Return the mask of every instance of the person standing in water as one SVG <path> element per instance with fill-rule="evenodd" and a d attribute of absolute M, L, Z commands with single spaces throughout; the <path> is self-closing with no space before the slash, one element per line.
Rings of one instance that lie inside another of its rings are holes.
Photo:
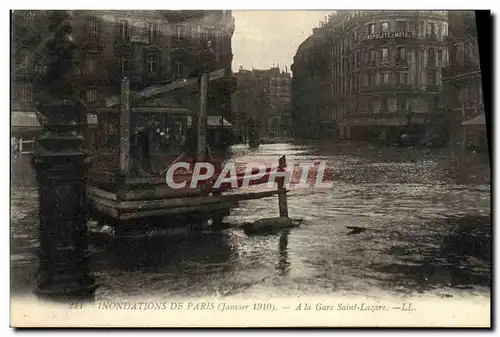
<path fill-rule="evenodd" d="M 132 166 L 134 171 L 139 172 L 144 171 L 148 173 L 152 173 L 151 161 L 150 144 L 150 128 L 146 126 L 142 126 L 137 129 L 135 133 L 136 140 L 131 153 L 132 160 L 133 164 Z"/>

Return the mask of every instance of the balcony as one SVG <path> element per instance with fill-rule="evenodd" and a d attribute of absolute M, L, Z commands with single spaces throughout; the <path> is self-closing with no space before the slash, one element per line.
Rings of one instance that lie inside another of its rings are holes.
<path fill-rule="evenodd" d="M 164 10 L 160 11 L 164 18 L 170 22 L 180 22 L 185 21 L 189 19 L 195 18 L 202 17 L 206 15 L 208 11 L 200 10 Z"/>
<path fill-rule="evenodd" d="M 116 46 L 125 46 L 130 47 L 131 45 L 130 40 L 130 36 L 128 35 L 118 35 L 115 37 L 114 44 Z"/>
<path fill-rule="evenodd" d="M 12 74 L 14 77 L 21 78 L 32 79 L 39 78 L 45 75 L 46 73 L 47 67 L 43 65 L 32 65 L 20 64 L 17 64 L 13 65 L 13 70 Z"/>
<path fill-rule="evenodd" d="M 171 41 L 172 45 L 172 49 L 188 49 L 191 45 L 191 39 L 187 37 L 183 37 L 179 38 L 177 36 L 173 36 Z"/>
<path fill-rule="evenodd" d="M 438 41 L 437 34 L 435 33 L 431 33 L 433 34 L 426 34 L 426 40 L 433 41 Z"/>
<path fill-rule="evenodd" d="M 76 69 L 75 74 L 75 78 L 81 80 L 85 82 L 89 81 L 93 81 L 102 79 L 107 78 L 109 74 L 107 70 L 103 68 L 96 68 L 98 69 L 91 70 L 91 71 L 87 69 Z"/>
<path fill-rule="evenodd" d="M 81 43 L 84 44 L 97 44 L 97 45 L 101 44 L 101 38 L 102 38 L 98 32 L 92 32 L 88 30 L 85 30 L 81 36 Z"/>
<path fill-rule="evenodd" d="M 431 85 L 427 85 L 426 87 L 426 91 L 429 92 L 439 92 L 440 90 L 440 86 L 435 84 Z"/>
<path fill-rule="evenodd" d="M 401 68 L 407 68 L 409 65 L 407 60 L 404 60 L 396 59 L 395 64 L 396 67 Z"/>
<path fill-rule="evenodd" d="M 442 76 L 444 80 L 476 72 L 480 71 L 480 66 L 479 62 L 465 62 L 461 64 L 456 64 L 445 67 L 442 70 Z"/>
<path fill-rule="evenodd" d="M 374 85 L 362 87 L 359 89 L 359 93 L 367 93 L 388 92 L 394 92 L 401 91 L 412 92 L 416 91 L 416 86 L 412 84 L 377 84 L 379 85 Z"/>

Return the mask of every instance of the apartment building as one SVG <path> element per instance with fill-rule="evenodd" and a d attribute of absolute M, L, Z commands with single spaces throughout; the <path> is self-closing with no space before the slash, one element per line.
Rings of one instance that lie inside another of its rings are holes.
<path fill-rule="evenodd" d="M 293 105 L 299 111 L 293 111 L 302 125 L 306 118 L 310 127 L 302 129 L 307 137 L 335 138 L 349 140 L 369 140 L 380 135 L 395 136 L 411 122 L 424 133 L 426 119 L 435 109 L 441 86 L 441 69 L 448 65 L 448 22 L 447 12 L 441 11 L 339 11 L 331 16 L 300 46 L 294 59 L 294 99 L 302 108 Z"/>
<path fill-rule="evenodd" d="M 232 51 L 231 40 L 234 29 L 234 19 L 230 11 L 172 11 L 150 10 L 71 10 L 73 31 L 72 36 L 77 45 L 78 52 L 76 57 L 77 69 L 74 81 L 80 96 L 86 101 L 91 121 L 99 126 L 98 137 L 116 138 L 118 122 L 116 114 L 103 106 L 104 99 L 119 94 L 121 80 L 125 77 L 130 78 L 130 86 L 132 90 L 160 83 L 166 80 L 185 77 L 196 72 L 200 67 L 200 53 L 208 48 L 214 53 L 211 68 L 225 69 L 226 76 L 217 82 L 211 84 L 208 100 L 208 114 L 229 116 L 231 109 L 231 95 L 235 88 L 235 83 L 231 76 Z M 43 68 L 37 64 L 38 55 L 48 34 L 48 11 L 13 11 L 12 66 L 12 127 L 19 132 L 28 132 L 31 138 L 39 126 L 34 114 L 33 99 L 36 79 L 43 74 Z M 184 107 L 192 109 L 197 105 L 197 97 L 184 96 L 177 99 L 177 103 Z M 171 100 L 154 104 L 168 105 Z"/>

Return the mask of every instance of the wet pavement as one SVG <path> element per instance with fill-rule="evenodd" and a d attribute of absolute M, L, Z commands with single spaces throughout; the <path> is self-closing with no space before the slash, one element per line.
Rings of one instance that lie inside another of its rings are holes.
<path fill-rule="evenodd" d="M 92 269 L 99 283 L 98 297 L 113 298 L 138 295 L 159 296 L 226 296 L 235 294 L 271 297 L 336 293 L 372 295 L 377 293 L 398 294 L 433 294 L 450 297 L 460 294 L 489 296 L 491 265 L 491 251 L 490 188 L 487 177 L 468 181 L 450 174 L 449 158 L 443 150 L 427 151 L 412 149 L 382 149 L 356 144 L 343 144 L 326 147 L 317 145 L 266 144 L 255 150 L 239 145 L 232 148 L 228 154 L 233 162 L 275 164 L 281 155 L 286 155 L 288 161 L 325 160 L 330 170 L 328 177 L 335 183 L 331 189 L 298 189 L 290 191 L 288 202 L 290 217 L 305 220 L 298 228 L 270 235 L 246 236 L 241 229 L 234 228 L 218 232 L 202 231 L 176 237 L 167 237 L 160 234 L 133 239 L 113 241 L 110 236 L 92 229 Z M 30 292 L 33 288 L 33 274 L 36 268 L 37 230 L 37 195 L 32 172 L 28 169 L 17 169 L 12 185 L 11 228 L 11 286 L 14 293 Z M 242 202 L 225 221 L 237 225 L 245 222 L 278 215 L 277 197 Z M 349 235 L 346 226 L 366 227 L 366 231 L 356 235 Z"/>

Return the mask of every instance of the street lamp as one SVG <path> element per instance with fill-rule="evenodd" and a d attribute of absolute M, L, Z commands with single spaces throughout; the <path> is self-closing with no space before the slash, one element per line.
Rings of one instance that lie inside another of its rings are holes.
<path fill-rule="evenodd" d="M 35 293 L 41 296 L 55 299 L 80 298 L 92 295 L 95 290 L 94 280 L 88 269 L 85 193 L 85 178 L 87 169 L 86 154 L 84 150 L 87 117 L 85 104 L 77 95 L 73 81 L 75 44 L 71 36 L 72 30 L 69 13 L 65 11 L 51 11 L 49 18 L 49 29 L 52 35 L 45 44 L 42 53 L 46 67 L 46 72 L 40 79 L 38 85 L 39 93 L 35 97 L 37 116 L 42 127 L 41 133 L 37 141 L 33 161 L 37 176 L 39 195 L 39 236 L 40 248 L 39 255 L 40 263 L 37 275 L 37 286 Z"/>

